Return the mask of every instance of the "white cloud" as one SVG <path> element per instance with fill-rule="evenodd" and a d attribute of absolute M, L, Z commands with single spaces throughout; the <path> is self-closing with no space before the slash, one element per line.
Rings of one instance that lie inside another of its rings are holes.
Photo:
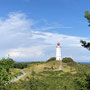
<path fill-rule="evenodd" d="M 59 26 L 60 27 L 56 26 L 48 26 L 44 27 L 35 29 L 40 31 L 41 30 L 45 31 L 46 30 L 59 29 L 61 28 L 62 30 L 64 28 L 69 29 L 73 27 L 69 27 Z"/>
<path fill-rule="evenodd" d="M 44 56 L 42 45 L 41 47 L 39 46 L 37 46 L 33 47 L 35 46 L 32 47 L 28 48 L 30 47 L 26 48 L 28 47 L 24 48 L 18 48 L 9 50 L 9 52 L 8 52 L 10 55 L 10 57 L 19 57 L 23 58 L 23 57 L 32 59 L 30 58 L 32 58 Z"/>
<path fill-rule="evenodd" d="M 64 46 L 81 46 L 80 41 L 82 39 L 86 40 L 88 38 L 80 37 L 72 36 L 61 34 L 56 33 L 42 32 L 34 32 L 33 36 L 32 34 L 32 39 L 36 39 L 40 38 L 44 39 L 44 42 L 50 44 L 56 44 L 57 42 L 61 42 L 61 45 Z M 35 33 L 36 33 L 36 34 L 35 35 Z"/>
<path fill-rule="evenodd" d="M 26 20 L 26 16 L 22 13 L 10 13 L 8 17 L 8 19 L 4 20 L 0 20 L 0 31 L 6 30 L 7 32 L 7 30 L 11 31 L 9 30 L 14 31 L 21 31 L 22 29 L 22 31 L 29 28 L 29 27 L 33 25 L 33 21 L 31 20 Z"/>
<path fill-rule="evenodd" d="M 22 59 L 21 62 L 24 58 L 25 61 L 27 58 L 28 62 L 30 60 L 47 60 L 49 57 L 54 56 L 55 56 L 56 43 L 59 42 L 61 43 L 62 51 L 62 57 L 73 57 L 77 62 L 77 59 L 82 60 L 80 61 L 85 60 L 81 57 L 84 56 L 89 57 L 89 53 L 88 50 L 85 49 L 80 46 L 80 41 L 81 39 L 88 40 L 88 38 L 73 36 L 61 34 L 57 33 L 45 32 L 40 31 L 42 30 L 40 26 L 40 28 L 39 32 L 38 29 L 35 30 L 31 27 L 35 26 L 35 28 L 38 28 L 34 25 L 36 25 L 35 21 L 31 19 L 28 19 L 26 15 L 22 13 L 10 13 L 7 19 L 3 20 L 1 18 L 0 23 L 0 56 L 1 54 L 3 58 L 5 56 L 9 54 L 10 54 L 11 57 L 18 61 L 18 57 L 20 60 L 20 58 Z M 45 27 L 44 30 L 51 29 L 52 29 L 51 25 L 50 24 L 49 28 Z M 57 28 L 55 25 L 54 29 Z M 89 61 L 88 58 L 87 61 Z M 68 47 L 70 48 L 67 48 Z"/>

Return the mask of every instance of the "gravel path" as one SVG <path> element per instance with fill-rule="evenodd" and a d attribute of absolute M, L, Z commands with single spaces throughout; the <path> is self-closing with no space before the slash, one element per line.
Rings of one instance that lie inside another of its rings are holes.
<path fill-rule="evenodd" d="M 23 73 L 23 74 L 9 81 L 9 84 L 13 82 L 16 82 L 17 80 L 21 79 L 23 76 L 25 76 L 27 73 L 24 72 L 22 69 L 19 70 Z M 29 73 L 29 72 L 28 73 Z"/>

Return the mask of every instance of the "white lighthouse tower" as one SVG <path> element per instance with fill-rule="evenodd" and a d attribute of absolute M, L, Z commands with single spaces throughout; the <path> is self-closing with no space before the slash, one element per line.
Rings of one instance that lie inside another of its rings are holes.
<path fill-rule="evenodd" d="M 61 60 L 61 49 L 59 41 L 57 44 L 56 51 L 56 60 Z"/>

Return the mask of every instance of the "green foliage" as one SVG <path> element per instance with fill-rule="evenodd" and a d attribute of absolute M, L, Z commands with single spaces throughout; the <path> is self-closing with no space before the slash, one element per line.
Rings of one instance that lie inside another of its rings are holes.
<path fill-rule="evenodd" d="M 14 66 L 14 68 L 17 68 L 22 69 L 27 68 L 28 64 L 27 66 L 27 63 L 15 63 Z"/>
<path fill-rule="evenodd" d="M 87 88 L 90 89 L 90 72 L 86 77 L 87 84 Z"/>
<path fill-rule="evenodd" d="M 51 58 L 46 61 L 48 62 L 57 60 L 56 59 L 56 57 L 51 57 Z"/>
<path fill-rule="evenodd" d="M 74 62 L 72 58 L 66 57 L 62 59 L 62 62 L 67 63 Z"/>
<path fill-rule="evenodd" d="M 32 71 L 32 76 L 34 76 L 36 74 L 35 71 Z"/>
<path fill-rule="evenodd" d="M 83 40 L 80 40 L 81 46 L 83 46 L 83 47 L 88 49 L 89 51 L 90 49 L 90 42 L 87 42 Z M 87 26 L 90 26 L 90 13 L 87 11 L 85 11 L 85 16 L 84 16 L 88 21 L 89 25 Z"/>
<path fill-rule="evenodd" d="M 13 67 L 15 62 L 10 58 L 4 59 L 6 58 L 2 58 L 0 61 L 0 89 L 2 89 L 9 80 L 8 75 L 9 73 L 9 69 Z"/>
<path fill-rule="evenodd" d="M 6 86 L 6 90 L 89 90 L 90 88 L 90 78 L 89 74 L 86 74 L 86 72 L 79 72 L 75 74 L 69 73 L 71 72 L 56 71 L 50 70 L 46 70 L 48 71 L 44 71 L 37 74 L 38 73 L 33 72 L 31 72 L 35 74 L 33 75 L 34 74 L 30 74 L 30 78 L 29 76 L 28 79 L 23 81 L 20 81 L 16 83 L 12 83 L 12 84 Z M 88 66 L 81 64 L 77 64 L 77 67 L 80 68 L 81 66 L 83 71 L 83 68 L 88 67 L 90 71 L 90 68 Z"/>
<path fill-rule="evenodd" d="M 69 67 L 72 68 L 72 69 L 69 69 L 72 71 L 73 69 L 73 67 L 75 69 L 75 73 L 72 72 L 65 72 L 61 70 L 59 72 L 59 70 L 57 71 L 53 70 L 54 68 L 53 69 L 54 62 L 49 62 L 49 64 L 51 64 L 51 66 L 47 67 L 49 66 L 44 67 L 47 68 L 43 70 L 46 70 L 41 72 L 36 73 L 33 69 L 32 72 L 33 73 L 29 73 L 27 74 L 28 76 L 24 79 L 23 77 L 23 80 L 19 80 L 19 81 L 15 83 L 8 84 L 2 88 L 4 88 L 5 89 L 0 89 L 1 90 L 90 90 L 90 65 L 85 65 L 80 63 L 76 63 L 70 58 L 64 58 L 63 62 L 64 61 L 65 63 L 63 64 L 67 65 L 66 68 L 69 64 Z M 31 65 L 30 63 L 30 68 L 31 66 L 33 64 L 34 66 L 38 64 L 41 64 L 39 63 L 32 63 Z M 45 65 L 48 64 L 48 62 L 46 63 L 45 64 Z M 7 72 L 6 75 L 8 75 L 8 72 L 6 71 Z M 47 69 L 49 68 L 51 68 L 51 69 Z M 5 72 L 4 69 L 3 72 Z M 17 76 L 17 74 L 14 75 Z M 1 81 L 0 83 L 1 85 Z M 72 67 L 71 66 L 72 64 Z M 7 78 L 6 79 L 7 81 Z"/>
<path fill-rule="evenodd" d="M 0 89 L 4 89 L 5 84 L 7 83 L 9 79 L 8 78 L 8 71 L 7 73 L 6 69 L 2 68 L 0 68 Z"/>
<path fill-rule="evenodd" d="M 26 90 L 89 90 L 90 88 L 88 88 L 89 83 L 87 81 L 87 75 L 83 73 L 79 73 L 75 74 L 74 75 L 68 72 L 64 73 L 66 72 L 54 71 L 45 71 L 43 72 L 39 73 L 41 74 L 35 74 L 33 78 L 33 76 L 29 78 L 27 79 L 29 80 L 21 81 L 18 83 L 11 84 L 10 86 L 7 86 L 9 90 L 23 90 L 21 89 Z"/>
<path fill-rule="evenodd" d="M 81 46 L 83 46 L 83 47 L 88 49 L 89 51 L 90 49 L 90 42 L 85 42 L 87 41 L 80 40 Z"/>
<path fill-rule="evenodd" d="M 88 81 L 87 83 L 86 79 L 86 75 L 82 73 L 78 73 L 78 77 L 76 76 L 74 80 L 74 82 L 78 85 L 76 86 L 80 87 L 81 90 L 85 90 L 83 89 L 87 88 Z"/>
<path fill-rule="evenodd" d="M 87 11 L 85 11 L 85 16 L 83 17 L 87 18 L 88 22 L 90 23 L 90 13 Z M 88 25 L 90 26 L 90 24 Z"/>
<path fill-rule="evenodd" d="M 17 72 L 11 75 L 10 76 L 9 78 L 8 76 L 9 80 L 10 80 L 19 76 L 23 73 L 21 72 Z"/>
<path fill-rule="evenodd" d="M 15 62 L 10 58 L 4 59 L 6 58 L 2 58 L 0 61 L 0 66 L 5 69 L 6 69 L 7 72 L 9 72 L 9 68 L 12 68 L 13 67 Z"/>
<path fill-rule="evenodd" d="M 71 68 L 75 66 L 76 68 L 76 64 L 73 59 L 69 57 L 66 57 L 62 59 L 63 64 L 64 63 L 68 63 L 66 64 L 71 67 Z M 70 68 L 70 70 L 71 70 L 71 69 Z"/>

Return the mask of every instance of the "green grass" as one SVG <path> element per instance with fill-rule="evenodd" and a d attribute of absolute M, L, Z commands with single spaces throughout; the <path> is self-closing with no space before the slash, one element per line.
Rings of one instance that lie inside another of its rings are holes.
<path fill-rule="evenodd" d="M 19 70 L 21 69 L 11 68 L 8 76 L 10 80 L 21 75 L 23 73 Z"/>
<path fill-rule="evenodd" d="M 59 61 L 49 61 L 51 62 L 46 62 L 40 63 L 42 62 L 34 63 L 28 63 L 28 68 L 24 68 L 24 71 L 28 72 L 32 72 L 27 74 L 26 73 L 25 77 L 24 77 L 17 82 L 11 84 L 6 86 L 7 87 L 6 90 L 88 90 L 87 87 L 88 82 L 86 81 L 87 79 L 87 74 L 89 74 L 90 72 L 90 65 L 86 65 L 78 63 L 73 62 L 67 63 L 62 63 L 63 66 L 61 71 L 59 71 L 59 67 L 60 63 Z"/>

